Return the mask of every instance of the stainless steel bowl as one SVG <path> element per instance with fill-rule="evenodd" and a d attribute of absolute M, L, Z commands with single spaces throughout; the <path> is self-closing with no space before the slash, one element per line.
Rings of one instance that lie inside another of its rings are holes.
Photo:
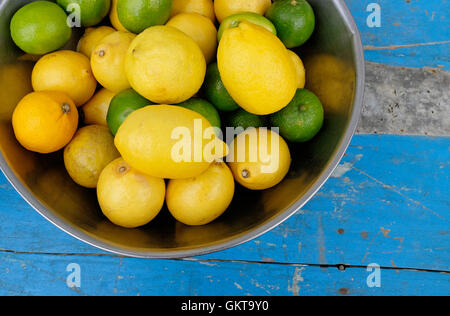
<path fill-rule="evenodd" d="M 130 230 L 117 227 L 107 221 L 101 214 L 94 191 L 84 189 L 73 183 L 64 170 L 61 153 L 45 156 L 26 151 L 15 140 L 11 125 L 11 114 L 18 101 L 31 90 L 30 77 L 33 64 L 31 56 L 23 55 L 13 44 L 9 34 L 9 24 L 13 13 L 30 0 L 0 0 L 0 167 L 13 186 L 32 207 L 49 221 L 67 233 L 89 244 L 107 251 L 128 256 L 148 258 L 169 258 L 195 256 L 222 250 L 248 241 L 270 230 L 287 219 L 303 206 L 319 189 L 329 177 L 341 159 L 355 131 L 362 107 L 364 83 L 364 58 L 359 33 L 344 0 L 308 0 L 316 11 L 317 27 L 314 35 L 307 45 L 297 50 L 305 62 L 308 74 L 307 86 L 321 98 L 327 111 L 325 127 L 311 143 L 291 145 L 293 160 L 292 170 L 284 181 L 275 188 L 262 192 L 252 192 L 239 188 L 233 203 L 227 213 L 213 223 L 203 227 L 188 227 L 178 223 L 164 210 L 156 220 L 146 227 Z"/>

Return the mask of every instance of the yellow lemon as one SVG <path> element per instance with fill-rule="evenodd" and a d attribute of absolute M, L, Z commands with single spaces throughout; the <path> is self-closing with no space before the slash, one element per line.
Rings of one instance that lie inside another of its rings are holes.
<path fill-rule="evenodd" d="M 14 109 L 22 98 L 33 90 L 31 83 L 31 75 L 33 67 L 33 63 L 26 61 L 18 61 L 13 63 L 0 65 L 0 121 L 10 120 Z"/>
<path fill-rule="evenodd" d="M 176 219 L 184 224 L 192 226 L 206 225 L 216 219 L 225 212 L 232 201 L 235 190 L 235 184 L 233 176 L 230 170 L 226 164 L 222 162 L 215 162 L 202 174 L 194 178 L 186 179 L 172 180 L 168 183 L 166 199 L 169 210 Z"/>
<path fill-rule="evenodd" d="M 201 87 L 205 77 L 206 71 L 206 63 L 202 52 L 198 45 L 186 34 L 173 27 L 167 26 L 155 26 L 149 28 L 135 38 L 131 44 L 128 51 L 126 59 L 126 73 L 131 86 L 140 94 L 151 101 L 158 104 L 177 104 L 185 101 L 189 99 L 197 93 Z"/>
<path fill-rule="evenodd" d="M 297 88 L 302 89 L 305 87 L 306 79 L 306 72 L 305 67 L 302 60 L 301 59 L 297 54 L 290 50 L 288 50 L 288 54 L 289 54 L 294 64 L 295 69 L 297 74 Z"/>
<path fill-rule="evenodd" d="M 218 67 L 223 82 L 231 97 L 243 108 L 248 112 L 258 115 L 265 115 L 274 113 L 285 107 L 293 98 L 297 89 L 297 75 L 292 60 L 282 42 L 272 33 L 262 27 L 243 21 L 237 27 L 226 30 L 219 44 L 218 53 Z"/>
<path fill-rule="evenodd" d="M 125 59 L 127 51 L 131 43 L 136 36 L 133 33 L 119 31 L 106 36 L 95 49 L 91 59 L 92 70 L 97 80 L 104 88 L 117 93 L 125 90 L 131 87 L 125 74 Z"/>
<path fill-rule="evenodd" d="M 106 119 L 110 104 L 115 95 L 116 94 L 104 88 L 97 92 L 91 100 L 82 107 L 82 109 L 84 116 L 84 123 L 88 125 L 92 125 L 96 124 L 99 125 L 108 126 Z"/>
<path fill-rule="evenodd" d="M 227 160 L 237 182 L 248 189 L 255 190 L 264 190 L 273 187 L 282 181 L 287 174 L 289 170 L 291 162 L 291 155 L 287 143 L 276 133 L 266 128 L 262 128 L 256 129 L 252 128 L 238 135 L 230 146 L 230 153 Z"/>
<path fill-rule="evenodd" d="M 77 47 L 77 51 L 82 53 L 90 59 L 94 50 L 99 43 L 107 36 L 115 32 L 113 28 L 106 26 L 101 26 L 97 28 L 87 28 L 84 34 L 80 40 Z"/>
<path fill-rule="evenodd" d="M 20 144 L 28 150 L 44 154 L 55 152 L 61 149 L 68 144 L 77 130 L 79 117 L 78 112 L 74 103 L 67 94 L 60 92 L 45 91 L 47 92 L 34 92 L 27 95 L 19 102 L 13 113 L 12 122 L 15 135 Z"/>
<path fill-rule="evenodd" d="M 32 73 L 32 84 L 35 91 L 59 91 L 67 93 L 76 104 L 78 106 L 85 104 L 94 94 L 97 86 L 97 82 L 94 78 L 88 58 L 84 55 L 73 51 L 63 50 L 46 55 L 37 62 Z"/>
<path fill-rule="evenodd" d="M 87 188 L 96 188 L 99 177 L 103 169 L 112 161 L 120 156 L 114 145 L 114 139 L 107 127 L 98 125 L 91 125 L 80 129 L 75 135 L 71 142 L 64 150 L 64 160 L 66 169 L 73 180 L 78 184 Z"/>
<path fill-rule="evenodd" d="M 310 90 L 315 93 L 322 103 L 326 114 L 343 115 L 347 112 L 348 106 L 353 100 L 355 85 L 355 70 L 349 61 L 327 54 L 315 54 L 305 58 L 305 66 L 308 71 L 307 82 L 306 87 Z"/>
<path fill-rule="evenodd" d="M 199 14 L 195 13 L 182 13 L 172 18 L 167 24 L 167 26 L 171 26 L 176 28 L 183 32 L 192 38 L 198 45 L 201 49 L 208 64 L 215 58 L 217 46 L 217 30 L 215 26 L 211 20 Z"/>
<path fill-rule="evenodd" d="M 165 193 L 165 180 L 156 178 L 142 174 L 131 168 L 123 159 L 119 158 L 110 163 L 103 171 L 98 182 L 97 193 L 99 203 L 103 213 L 110 221 L 119 226 L 127 228 L 136 228 L 147 224 L 155 218 L 159 213 L 164 205 Z"/>
<path fill-rule="evenodd" d="M 118 15 L 117 6 L 118 0 L 112 0 L 111 8 L 109 16 L 110 17 L 110 21 L 113 27 L 118 31 L 128 32 L 128 31 L 122 24 L 119 19 Z"/>
<path fill-rule="evenodd" d="M 248 12 L 253 12 L 262 15 L 266 14 L 265 13 L 272 4 L 271 0 L 215 0 L 214 3 L 215 12 L 217 19 L 221 22 L 227 17 L 237 13 Z"/>
<path fill-rule="evenodd" d="M 115 139 L 116 146 L 124 159 L 135 169 L 148 175 L 160 178 L 179 179 L 195 177 L 206 171 L 213 161 L 226 155 L 228 147 L 215 135 L 215 130 L 205 118 L 198 113 L 180 106 L 160 105 L 154 105 L 145 107 L 134 112 L 126 119 L 119 129 Z"/>
<path fill-rule="evenodd" d="M 215 18 L 214 5 L 212 0 L 173 0 L 172 9 L 171 15 L 172 17 L 181 13 L 197 13 L 209 18 L 214 24 Z"/>

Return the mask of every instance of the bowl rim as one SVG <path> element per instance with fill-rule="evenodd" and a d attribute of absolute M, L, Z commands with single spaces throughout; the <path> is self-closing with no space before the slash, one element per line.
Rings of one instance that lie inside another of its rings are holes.
<path fill-rule="evenodd" d="M 344 0 L 335 0 L 336 8 L 340 13 L 352 34 L 352 43 L 355 54 L 356 66 L 356 89 L 351 117 L 344 135 L 332 160 L 322 172 L 319 178 L 303 196 L 286 210 L 249 232 L 242 233 L 228 238 L 217 244 L 190 249 L 155 251 L 137 251 L 111 245 L 93 236 L 79 228 L 75 228 L 48 209 L 34 197 L 27 187 L 22 183 L 9 166 L 1 151 L 0 153 L 0 168 L 10 183 L 24 200 L 45 219 L 69 235 L 87 244 L 104 251 L 121 256 L 138 258 L 155 259 L 170 259 L 200 256 L 232 248 L 257 238 L 281 224 L 292 216 L 304 206 L 320 189 L 330 177 L 342 159 L 356 131 L 360 118 L 363 103 L 365 79 L 365 63 L 364 52 L 361 40 L 361 36 L 353 17 Z"/>

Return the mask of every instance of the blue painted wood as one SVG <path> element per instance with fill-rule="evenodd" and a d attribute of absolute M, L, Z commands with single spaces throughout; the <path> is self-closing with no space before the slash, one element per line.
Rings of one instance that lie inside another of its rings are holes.
<path fill-rule="evenodd" d="M 223 295 L 227 296 L 242 295 L 412 295 L 437 295 L 448 294 L 450 275 L 446 274 L 412 271 L 381 270 L 380 278 L 381 288 L 369 288 L 366 281 L 371 272 L 360 268 L 352 268 L 342 272 L 335 268 L 324 268 L 286 265 L 230 262 L 177 261 L 171 260 L 145 260 L 126 258 L 79 256 L 8 254 L 0 254 L 0 295 L 142 295 L 194 295 L 198 296 Z M 73 262 L 81 267 L 81 288 L 70 289 L 66 282 L 70 274 L 66 269 Z"/>
<path fill-rule="evenodd" d="M 435 67 L 450 70 L 450 31 L 449 26 L 450 2 L 446 0 L 429 0 L 425 1 L 415 0 L 408 1 L 376 0 L 346 0 L 360 30 L 365 48 L 367 60 L 396 66 L 417 67 Z M 370 28 L 367 23 L 367 18 L 370 13 L 366 9 L 370 3 L 378 3 L 381 8 L 381 28 Z"/>
<path fill-rule="evenodd" d="M 438 138 L 394 136 L 357 135 L 335 174 L 304 209 L 274 230 L 255 240 L 235 248 L 200 258 L 209 259 L 275 262 L 283 263 L 326 264 L 332 265 L 341 263 L 365 266 L 372 262 L 385 267 L 418 268 L 450 271 L 449 202 L 450 188 L 449 184 L 450 138 Z M 2 178 L 0 186 L 0 248 L 23 252 L 97 254 L 104 253 L 73 239 L 58 230 L 34 212 Z"/>
<path fill-rule="evenodd" d="M 449 294 L 449 273 L 403 270 L 407 268 L 450 271 L 449 232 L 449 180 L 450 138 L 434 138 L 366 135 L 356 137 L 337 171 L 320 192 L 297 214 L 274 230 L 255 240 L 226 251 L 190 260 L 142 260 L 112 256 L 73 239 L 44 220 L 24 202 L 4 178 L 0 175 L 0 295 L 32 294 L 59 295 L 100 295 L 104 294 L 133 295 L 264 295 L 379 294 L 428 295 Z M 362 34 L 366 57 L 370 61 L 405 67 L 434 67 L 449 69 L 450 63 L 449 50 L 450 40 L 449 19 L 450 5 L 448 0 L 406 1 L 374 0 L 346 0 Z M 394 270 L 382 269 L 382 288 L 367 288 L 366 279 L 369 273 L 363 267 L 370 263 L 376 263 Z M 82 271 L 82 285 L 80 290 L 70 290 L 66 284 L 66 266 L 71 263 L 80 264 Z M 382 11 L 382 28 L 369 28 L 366 23 L 368 3 L 380 3 Z M 342 272 L 335 268 L 320 268 L 313 265 L 335 265 L 341 263 L 358 266 Z"/>

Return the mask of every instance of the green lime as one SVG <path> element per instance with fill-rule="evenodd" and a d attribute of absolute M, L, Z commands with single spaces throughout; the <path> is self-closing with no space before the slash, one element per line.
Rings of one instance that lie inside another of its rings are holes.
<path fill-rule="evenodd" d="M 260 116 L 247 112 L 243 109 L 239 109 L 228 116 L 227 127 L 232 127 L 236 129 L 237 128 L 241 127 L 245 130 L 252 127 L 257 128 L 264 127 L 268 125 L 268 116 Z"/>
<path fill-rule="evenodd" d="M 67 22 L 67 16 L 63 9 L 56 4 L 48 1 L 37 1 L 28 4 L 17 11 L 13 17 L 10 24 L 11 36 L 17 46 L 27 53 L 38 55 L 43 55 L 61 48 L 70 40 L 72 31 Z"/>
<path fill-rule="evenodd" d="M 177 105 L 187 108 L 200 114 L 208 120 L 213 127 L 221 128 L 221 121 L 219 113 L 213 105 L 207 101 L 199 98 L 193 98 Z"/>
<path fill-rule="evenodd" d="M 149 105 L 153 105 L 153 103 L 140 95 L 132 89 L 119 92 L 111 101 L 107 115 L 107 122 L 110 129 L 113 135 L 117 135 L 116 134 L 122 124 L 131 113 L 139 109 Z"/>
<path fill-rule="evenodd" d="M 315 17 L 313 9 L 307 1 L 303 0 L 281 0 L 274 2 L 266 13 L 266 17 L 274 24 L 277 30 L 279 38 L 283 41 L 287 48 L 292 48 L 300 46 L 306 42 L 311 36 L 315 27 Z"/>
<path fill-rule="evenodd" d="M 238 110 L 239 106 L 232 98 L 226 89 L 221 79 L 217 63 L 213 63 L 208 66 L 206 75 L 202 91 L 205 97 L 218 109 L 222 111 L 231 111 Z"/>
<path fill-rule="evenodd" d="M 243 12 L 245 13 L 240 13 L 232 15 L 228 17 L 222 22 L 218 31 L 218 40 L 220 41 L 225 30 L 238 26 L 240 22 L 245 21 L 255 24 L 259 26 L 263 27 L 277 36 L 277 31 L 275 27 L 272 22 L 263 16 L 253 12 Z"/>
<path fill-rule="evenodd" d="M 159 25 L 164 25 L 168 20 L 170 16 L 172 8 L 172 0 L 119 0 L 117 10 L 119 19 L 123 26 L 130 31 L 137 34 L 152 26 Z"/>
<path fill-rule="evenodd" d="M 80 9 L 81 19 L 81 25 L 84 27 L 88 27 L 93 26 L 98 24 L 108 15 L 111 5 L 111 0 L 57 0 L 57 3 L 69 14 L 73 13 L 74 5 L 78 5 Z"/>
<path fill-rule="evenodd" d="M 315 94 L 305 89 L 299 89 L 290 104 L 282 110 L 272 115 L 271 120 L 272 125 L 280 128 L 280 134 L 286 139 L 293 142 L 305 142 L 311 140 L 319 132 L 323 125 L 324 119 L 324 110 L 321 102 Z"/>

